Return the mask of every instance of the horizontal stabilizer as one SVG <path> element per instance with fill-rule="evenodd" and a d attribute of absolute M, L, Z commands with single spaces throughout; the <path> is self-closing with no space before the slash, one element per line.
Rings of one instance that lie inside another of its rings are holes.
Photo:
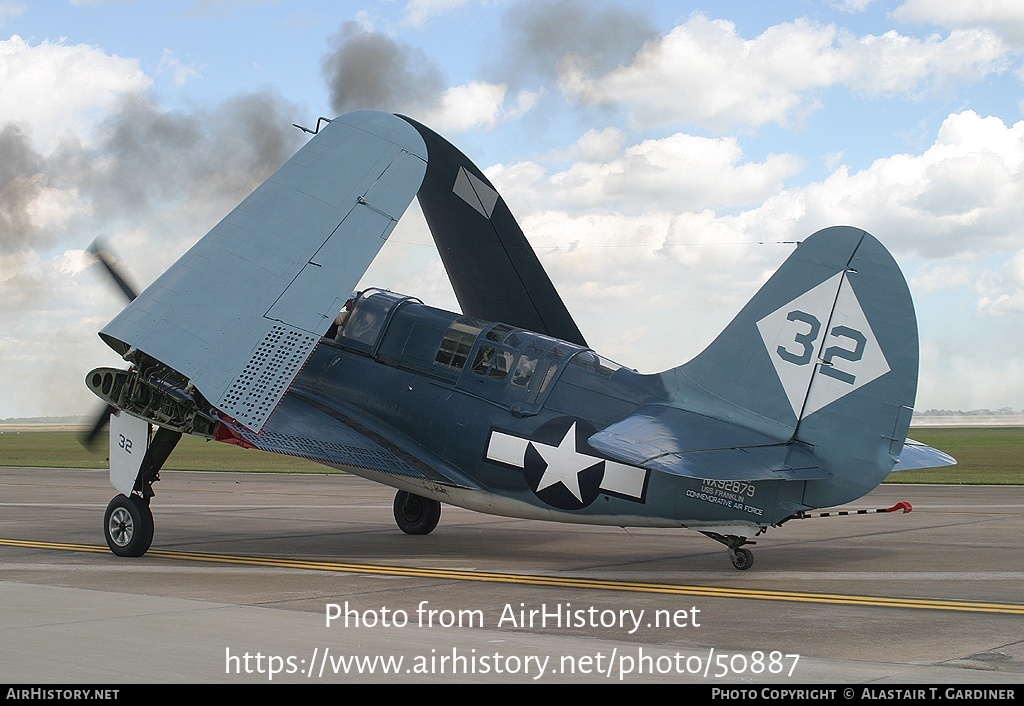
<path fill-rule="evenodd" d="M 918 469 L 935 468 L 956 465 L 957 461 L 951 456 L 937 449 L 908 438 L 903 447 L 896 465 L 892 470 L 895 472 Z"/>
<path fill-rule="evenodd" d="M 608 427 L 590 438 L 589 442 L 592 447 L 627 463 L 640 464 L 653 458 L 670 454 L 729 449 L 747 446 L 759 446 L 779 443 L 775 439 L 755 431 L 683 409 L 662 404 L 646 404 L 628 417 Z"/>
<path fill-rule="evenodd" d="M 803 445 L 792 443 L 780 443 L 756 431 L 667 405 L 651 404 L 642 407 L 634 414 L 594 435 L 587 441 L 592 447 L 618 461 L 652 470 L 684 476 L 712 480 L 806 480 L 832 477 Z"/>

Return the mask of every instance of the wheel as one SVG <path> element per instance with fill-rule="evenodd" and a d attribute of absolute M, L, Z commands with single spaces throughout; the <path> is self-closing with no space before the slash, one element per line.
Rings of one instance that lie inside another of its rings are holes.
<path fill-rule="evenodd" d="M 152 512 L 147 502 L 138 496 L 118 495 L 110 501 L 105 512 L 103 525 L 106 542 L 111 551 L 118 556 L 137 557 L 144 555 L 150 547 L 154 533 L 154 522 Z"/>
<path fill-rule="evenodd" d="M 739 570 L 747 570 L 752 566 L 754 561 L 752 552 L 750 550 L 743 548 L 737 548 L 735 549 L 730 549 L 730 558 L 734 567 Z"/>
<path fill-rule="evenodd" d="M 441 505 L 438 501 L 421 497 L 405 491 L 399 491 L 396 495 L 394 503 L 394 515 L 399 528 L 407 534 L 420 535 L 428 534 L 437 526 L 441 512 Z"/>

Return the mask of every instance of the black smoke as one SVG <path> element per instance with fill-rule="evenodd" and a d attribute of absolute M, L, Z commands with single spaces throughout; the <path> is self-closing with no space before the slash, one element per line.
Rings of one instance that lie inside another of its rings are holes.
<path fill-rule="evenodd" d="M 50 240 L 32 217 L 33 206 L 40 197 L 47 183 L 43 158 L 32 147 L 28 136 L 20 125 L 9 123 L 0 130 L 0 253 L 17 251 L 40 240 Z"/>
<path fill-rule="evenodd" d="M 358 110 L 376 109 L 397 112 L 417 112 L 434 104 L 445 89 L 445 79 L 440 69 L 423 51 L 409 45 L 400 44 L 383 33 L 363 30 L 354 22 L 346 22 L 330 40 L 329 52 L 322 58 L 322 68 L 329 90 L 331 107 L 335 114 Z"/>
<path fill-rule="evenodd" d="M 494 70 L 506 81 L 517 85 L 524 77 L 535 76 L 543 78 L 556 77 L 560 63 L 569 55 L 583 58 L 594 72 L 603 73 L 629 61 L 645 43 L 660 36 L 656 28 L 637 7 L 627 8 L 609 4 L 579 0 L 558 0 L 537 2 L 531 0 L 513 4 L 506 14 L 504 46 L 499 65 Z"/>

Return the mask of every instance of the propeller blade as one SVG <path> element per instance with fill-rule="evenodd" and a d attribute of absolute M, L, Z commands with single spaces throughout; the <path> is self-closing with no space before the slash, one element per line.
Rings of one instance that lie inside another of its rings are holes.
<path fill-rule="evenodd" d="M 134 300 L 137 296 L 137 292 L 127 281 L 115 264 L 114 259 L 102 246 L 98 238 L 89 245 L 87 251 L 94 255 L 128 299 L 130 301 Z"/>
<path fill-rule="evenodd" d="M 129 301 L 133 301 L 138 295 L 133 286 L 129 284 L 126 278 L 115 264 L 113 257 L 103 246 L 99 237 L 88 246 L 87 251 L 97 259 Z M 90 450 L 94 447 L 96 438 L 109 423 L 110 416 L 117 411 L 116 407 L 109 405 L 97 416 L 90 430 L 80 437 L 80 442 L 86 449 Z"/>
<path fill-rule="evenodd" d="M 108 424 L 110 416 L 115 412 L 117 408 L 109 404 L 97 417 L 91 429 L 80 437 L 80 443 L 88 450 L 92 450 L 94 446 L 96 438 Z"/>

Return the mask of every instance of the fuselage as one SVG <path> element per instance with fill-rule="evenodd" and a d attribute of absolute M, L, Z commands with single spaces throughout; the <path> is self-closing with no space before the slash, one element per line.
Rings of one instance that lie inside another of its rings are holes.
<path fill-rule="evenodd" d="M 320 343 L 294 383 L 290 394 L 314 396 L 320 403 L 358 411 L 391 427 L 471 481 L 464 486 L 426 482 L 353 468 L 347 470 L 446 502 L 496 514 L 592 524 L 681 527 L 748 535 L 802 510 L 803 481 L 712 481 L 653 471 L 609 459 L 586 444 L 588 437 L 631 414 L 642 404 L 666 401 L 667 394 L 659 375 L 644 375 L 614 363 L 581 346 L 495 322 L 486 322 L 434 308 L 402 295 L 375 290 L 363 294 L 342 325 Z"/>

